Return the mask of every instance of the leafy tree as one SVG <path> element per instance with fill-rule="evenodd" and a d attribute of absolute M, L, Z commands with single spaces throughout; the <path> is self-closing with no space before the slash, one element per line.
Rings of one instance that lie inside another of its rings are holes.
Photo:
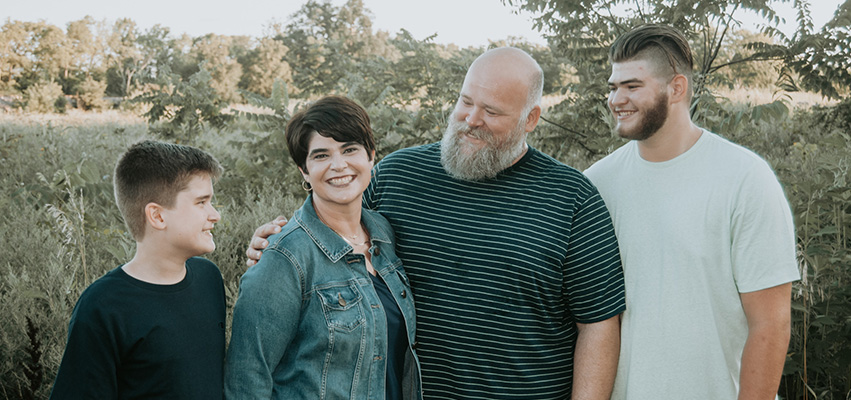
<path fill-rule="evenodd" d="M 104 99 L 106 88 L 106 82 L 95 81 L 93 77 L 89 76 L 79 85 L 78 106 L 86 110 L 101 110 L 106 108 L 109 106 L 108 102 Z"/>
<path fill-rule="evenodd" d="M 52 82 L 60 77 L 60 73 L 66 78 L 71 64 L 71 50 L 67 43 L 67 39 L 63 30 L 56 26 L 42 22 L 38 22 L 31 25 L 32 38 L 36 44 L 33 53 L 35 60 L 35 65 L 41 78 Z"/>
<path fill-rule="evenodd" d="M 105 37 L 98 30 L 105 22 L 98 23 L 91 16 L 87 16 L 79 20 L 69 22 L 66 31 L 67 40 L 72 50 L 72 67 L 74 71 L 88 78 L 91 74 L 102 75 L 105 68 L 103 64 L 105 59 L 105 52 L 106 48 Z"/>
<path fill-rule="evenodd" d="M 144 115 L 151 124 L 159 124 L 152 127 L 152 132 L 164 138 L 192 144 L 207 124 L 220 129 L 230 117 L 220 111 L 227 105 L 212 86 L 212 76 L 206 67 L 207 63 L 202 63 L 199 71 L 194 74 L 187 80 L 183 80 L 179 75 L 172 73 L 167 66 L 160 70 L 158 81 L 160 89 L 148 92 L 133 99 L 137 102 L 151 103 L 151 108 Z"/>
<path fill-rule="evenodd" d="M 291 23 L 276 38 L 281 40 L 289 50 L 287 60 L 294 69 L 293 74 L 294 85 L 308 95 L 330 93 L 341 79 L 354 70 L 359 62 L 373 55 L 388 57 L 394 57 L 394 49 L 387 44 L 387 36 L 373 34 L 369 10 L 365 8 L 362 0 L 350 0 L 341 7 L 335 7 L 329 1 L 321 2 L 309 0 L 291 18 Z"/>
<path fill-rule="evenodd" d="M 190 53 L 198 63 L 206 62 L 211 79 L 210 84 L 222 100 L 230 102 L 241 100 L 238 90 L 238 84 L 242 75 L 242 67 L 231 53 L 231 48 L 235 38 L 229 36 L 212 34 L 208 34 L 195 39 Z"/>
<path fill-rule="evenodd" d="M 140 74 L 146 73 L 150 76 L 156 73 L 149 68 L 155 60 L 167 49 L 169 29 L 156 24 L 145 32 L 140 32 L 134 21 L 125 18 L 116 21 L 107 41 L 108 47 L 107 60 L 113 78 L 118 78 L 119 82 L 111 81 L 111 92 L 124 96 L 130 95 Z"/>
<path fill-rule="evenodd" d="M 268 97 L 272 94 L 274 83 L 278 78 L 285 83 L 292 83 L 292 72 L 289 64 L 285 60 L 288 49 L 281 41 L 270 38 L 263 38 L 258 41 L 257 46 L 244 57 L 242 63 L 244 71 L 242 78 L 241 86 L 247 90 Z"/>
<path fill-rule="evenodd" d="M 718 70 L 716 82 L 730 88 L 737 88 L 772 87 L 779 80 L 779 73 L 782 67 L 782 62 L 778 60 L 760 60 L 746 61 L 753 57 L 756 51 L 753 47 L 763 43 L 772 45 L 776 41 L 764 33 L 756 33 L 745 30 L 739 29 L 732 32 L 728 45 L 719 50 L 719 61 L 723 64 L 727 64 L 726 68 Z"/>
<path fill-rule="evenodd" d="M 813 25 L 809 10 L 809 2 L 798 1 L 797 30 L 790 38 L 771 26 L 764 30 L 780 40 L 780 45 L 765 45 L 755 44 L 754 48 L 761 51 L 767 57 L 778 57 L 784 61 L 781 73 L 782 88 L 792 91 L 797 90 L 805 90 L 819 93 L 829 98 L 838 99 L 849 95 L 851 84 L 851 0 L 847 0 L 837 8 L 832 19 L 818 32 L 812 32 Z"/>
<path fill-rule="evenodd" d="M 4 25 L 0 37 L 3 41 L 3 56 L 0 62 L 8 71 L 7 82 L 14 83 L 18 90 L 24 91 L 33 84 L 42 80 L 52 79 L 44 71 L 43 67 L 49 63 L 51 45 L 40 45 L 40 39 L 45 33 L 46 24 L 42 22 L 7 21 Z M 49 35 L 48 42 L 56 35 Z"/>
<path fill-rule="evenodd" d="M 7 20 L 0 30 L 0 83 L 9 88 L 14 87 L 17 83 L 16 74 L 19 77 L 22 70 L 29 69 L 32 62 L 30 56 L 33 52 L 29 47 L 28 23 L 20 21 L 15 21 Z"/>

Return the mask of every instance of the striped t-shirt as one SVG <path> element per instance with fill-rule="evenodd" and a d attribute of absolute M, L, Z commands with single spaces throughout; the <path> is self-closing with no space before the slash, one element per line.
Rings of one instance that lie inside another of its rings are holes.
<path fill-rule="evenodd" d="M 366 207 L 377 210 L 391 222 L 396 234 L 397 255 L 402 259 L 415 296 L 417 316 L 417 350 L 422 366 L 424 397 L 430 399 L 570 399 L 573 359 L 577 331 L 574 322 L 591 323 L 611 318 L 625 310 L 623 274 L 615 235 L 607 209 L 593 185 L 579 172 L 530 147 L 522 159 L 493 179 L 480 182 L 459 181 L 450 177 L 440 164 L 440 146 L 436 143 L 393 152 L 377 165 L 372 183 L 363 196 Z"/>

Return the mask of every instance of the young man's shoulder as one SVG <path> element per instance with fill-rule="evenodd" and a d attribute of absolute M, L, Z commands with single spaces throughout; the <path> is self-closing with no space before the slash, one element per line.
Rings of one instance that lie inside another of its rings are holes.
<path fill-rule="evenodd" d="M 593 163 L 593 164 L 583 172 L 593 180 L 596 175 L 604 175 L 612 171 L 607 171 L 612 169 L 616 170 L 622 168 L 620 164 L 624 158 L 628 156 L 631 151 L 634 151 L 635 141 L 631 141 L 625 143 L 607 155 Z"/>
<path fill-rule="evenodd" d="M 767 167 L 768 163 L 758 154 L 752 150 L 746 147 L 713 132 L 706 131 L 707 138 L 713 145 L 714 151 L 721 153 L 723 156 L 724 163 L 733 168 L 746 168 L 749 166 L 759 168 Z M 730 165 L 732 163 L 735 165 Z"/>

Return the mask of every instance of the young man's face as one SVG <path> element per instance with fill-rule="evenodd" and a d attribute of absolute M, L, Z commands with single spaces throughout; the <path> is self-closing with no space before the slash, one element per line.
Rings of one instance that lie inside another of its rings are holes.
<path fill-rule="evenodd" d="M 654 135 L 666 122 L 668 115 L 668 86 L 665 80 L 656 73 L 654 64 L 647 60 L 638 59 L 622 62 L 613 63 L 611 76 L 608 81 L 610 92 L 608 99 L 608 105 L 616 120 L 616 132 L 623 138 L 634 140 L 645 140 Z"/>
<path fill-rule="evenodd" d="M 216 248 L 211 231 L 215 223 L 220 220 L 220 214 L 212 205 L 213 190 L 211 178 L 206 174 L 196 174 L 191 177 L 187 188 L 178 193 L 174 206 L 163 210 L 162 214 L 167 224 L 167 233 L 171 244 L 191 257 L 211 252 Z"/>

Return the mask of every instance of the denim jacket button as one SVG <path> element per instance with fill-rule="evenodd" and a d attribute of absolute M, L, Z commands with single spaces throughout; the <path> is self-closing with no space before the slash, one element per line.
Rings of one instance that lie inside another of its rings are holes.
<path fill-rule="evenodd" d="M 380 254 L 380 248 L 378 247 L 376 247 L 374 251 L 374 255 L 379 256 Z"/>
<path fill-rule="evenodd" d="M 339 303 L 341 307 L 345 307 L 347 303 L 345 299 L 344 299 L 340 293 L 338 293 L 338 303 Z"/>
<path fill-rule="evenodd" d="M 407 294 L 406 290 L 403 289 L 401 293 L 401 297 L 404 298 L 408 297 L 407 296 Z"/>

